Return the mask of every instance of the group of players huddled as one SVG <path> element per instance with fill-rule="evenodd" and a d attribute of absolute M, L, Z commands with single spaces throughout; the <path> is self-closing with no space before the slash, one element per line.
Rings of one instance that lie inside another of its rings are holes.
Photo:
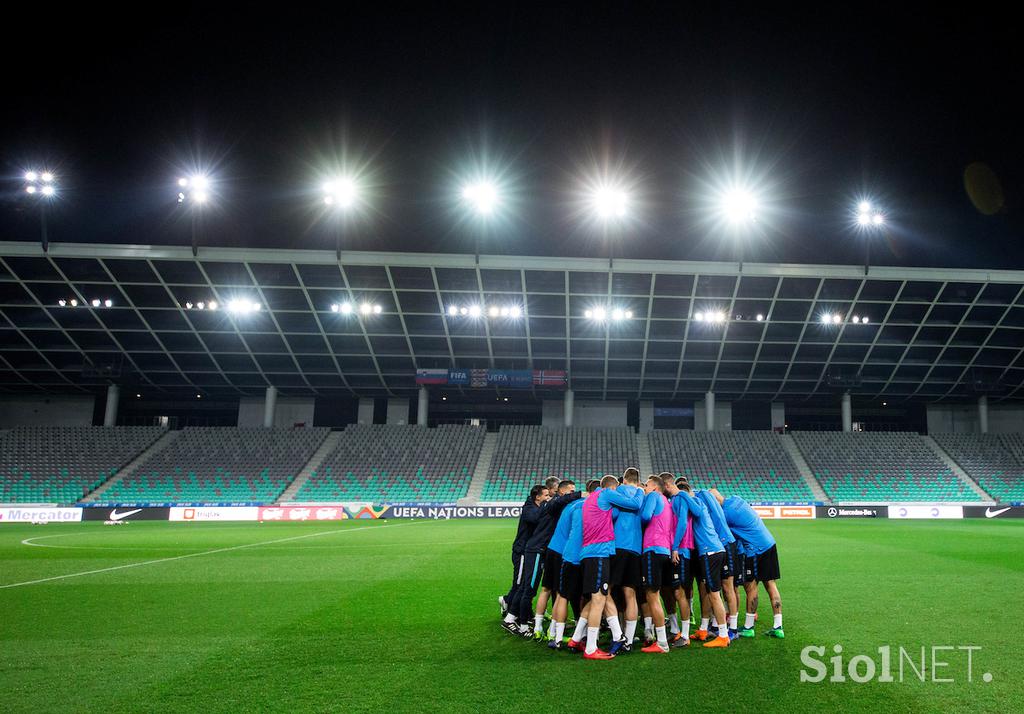
<path fill-rule="evenodd" d="M 725 498 L 714 488 L 695 492 L 685 477 L 676 478 L 668 472 L 650 476 L 641 484 L 638 468 L 628 468 L 620 478 L 610 475 L 586 483 L 586 493 L 577 492 L 574 481 L 551 478 L 533 487 L 523 507 L 512 551 L 513 583 L 507 595 L 498 598 L 503 617 L 502 627 L 515 635 L 547 642 L 548 648 L 583 652 L 586 659 L 606 659 L 632 651 L 640 612 L 644 619 L 644 652 L 661 653 L 689 645 L 694 579 L 698 583 L 700 623 L 692 637 L 713 648 L 727 647 L 736 637 L 753 637 L 758 605 L 758 582 L 763 583 L 772 603 L 774 626 L 764 634 L 783 639 L 781 600 L 777 585 L 780 573 L 776 542 L 757 513 L 740 497 Z M 608 651 L 597 648 L 603 617 L 612 638 Z M 746 596 L 745 626 L 738 628 L 739 588 Z M 569 608 L 577 621 L 570 638 L 563 642 Z M 553 597 L 550 623 L 545 633 L 543 618 Z"/>

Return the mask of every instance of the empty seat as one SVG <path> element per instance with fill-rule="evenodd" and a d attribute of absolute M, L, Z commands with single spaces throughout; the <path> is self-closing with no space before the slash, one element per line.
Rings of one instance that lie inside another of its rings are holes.
<path fill-rule="evenodd" d="M 273 428 L 190 427 L 183 430 L 176 440 L 110 487 L 102 496 L 103 502 L 271 502 L 277 499 L 313 455 L 330 432 L 325 428 Z"/>
<path fill-rule="evenodd" d="M 550 476 L 574 480 L 582 487 L 586 480 L 609 474 L 620 475 L 625 468 L 638 465 L 635 434 L 631 428 L 549 428 L 541 426 L 510 425 L 501 427 L 489 474 L 481 496 L 484 501 L 523 501 L 533 484 L 541 483 Z"/>
<path fill-rule="evenodd" d="M 880 433 L 872 432 L 794 432 L 793 436 L 808 464 L 830 498 L 835 501 L 897 501 L 979 501 L 979 496 L 951 470 L 924 442 L 919 434 L 907 432 Z"/>
<path fill-rule="evenodd" d="M 458 425 L 443 425 L 429 429 L 407 425 L 350 425 L 341 435 L 338 444 L 294 496 L 296 501 L 444 502 L 453 502 L 466 495 L 484 441 L 484 428 Z"/>
<path fill-rule="evenodd" d="M 73 503 L 108 479 L 162 436 L 166 431 L 159 427 L 16 427 L 0 435 L 0 502 Z"/>
<path fill-rule="evenodd" d="M 781 437 L 773 432 L 758 431 L 701 432 L 685 430 L 655 430 L 649 434 L 652 464 L 656 472 L 668 471 L 678 476 L 685 475 L 696 489 L 716 487 L 725 495 L 736 495 L 748 500 L 762 503 L 804 501 L 814 500 L 814 495 L 782 444 Z"/>

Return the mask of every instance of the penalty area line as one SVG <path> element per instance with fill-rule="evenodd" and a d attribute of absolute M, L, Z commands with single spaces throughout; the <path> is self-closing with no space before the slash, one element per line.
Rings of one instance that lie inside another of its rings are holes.
<path fill-rule="evenodd" d="M 131 563 L 91 570 L 48 577 L 34 580 L 0 585 L 0 589 L 12 588 L 101 573 L 208 555 L 292 541 L 339 533 L 362 531 L 411 525 L 418 521 L 390 524 L 379 526 L 366 526 L 355 528 L 345 528 L 277 539 L 233 546 L 145 561 Z"/>

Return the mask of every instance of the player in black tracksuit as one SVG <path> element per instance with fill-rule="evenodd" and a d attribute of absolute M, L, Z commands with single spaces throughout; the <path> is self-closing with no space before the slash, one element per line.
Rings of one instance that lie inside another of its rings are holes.
<path fill-rule="evenodd" d="M 549 499 L 548 491 L 544 486 L 539 484 L 532 487 L 530 494 L 522 508 L 516 535 L 512 548 L 513 575 L 511 588 L 504 598 L 499 597 L 499 601 L 505 614 L 503 624 L 506 628 L 513 632 L 516 628 L 516 611 L 513 606 L 523 575 L 526 544 L 533 532 L 540 516 L 540 506 Z"/>
<path fill-rule="evenodd" d="M 538 618 L 534 613 L 533 600 L 544 575 L 545 552 L 563 510 L 571 502 L 581 497 L 582 493 L 574 493 L 575 485 L 568 482 L 565 487 L 559 489 L 560 495 L 547 501 L 540 506 L 537 523 L 524 548 L 522 575 L 520 579 L 520 586 L 510 607 L 510 611 L 516 615 L 521 628 L 534 618 L 534 634 L 542 629 L 536 619 L 542 619 L 543 615 Z"/>

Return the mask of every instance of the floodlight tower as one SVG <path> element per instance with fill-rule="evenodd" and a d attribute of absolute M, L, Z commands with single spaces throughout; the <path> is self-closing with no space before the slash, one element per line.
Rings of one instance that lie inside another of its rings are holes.
<path fill-rule="evenodd" d="M 358 184 L 353 177 L 343 176 L 325 182 L 322 187 L 322 196 L 324 204 L 336 213 L 335 237 L 336 259 L 340 262 L 343 226 L 345 218 L 358 204 L 361 194 Z"/>
<path fill-rule="evenodd" d="M 196 174 L 188 177 L 182 177 L 177 180 L 177 203 L 182 204 L 187 204 L 191 211 L 191 241 L 192 253 L 194 257 L 198 255 L 198 244 L 202 209 L 209 202 L 211 181 L 206 175 Z"/>
<path fill-rule="evenodd" d="M 590 201 L 593 214 L 603 227 L 608 241 L 609 261 L 609 269 L 612 268 L 616 235 L 612 235 L 613 230 L 619 227 L 629 217 L 630 196 L 626 191 L 617 185 L 609 184 L 603 184 L 594 188 L 591 194 Z"/>
<path fill-rule="evenodd" d="M 461 196 L 469 211 L 482 221 L 487 221 L 494 213 L 500 204 L 499 192 L 496 185 L 492 181 L 482 180 L 464 185 L 461 192 Z M 480 230 L 474 230 L 474 253 L 477 264 L 479 263 L 480 247 Z"/>
<path fill-rule="evenodd" d="M 883 231 L 886 223 L 885 214 L 868 200 L 862 200 L 857 203 L 855 214 L 857 227 L 864 233 L 865 255 L 865 275 L 869 274 L 870 250 L 873 234 Z"/>
<path fill-rule="evenodd" d="M 742 272 L 745 252 L 745 241 L 751 226 L 756 222 L 759 202 L 755 194 L 748 189 L 741 187 L 733 187 L 722 193 L 719 199 L 719 209 L 725 221 L 734 232 L 740 272 Z"/>
<path fill-rule="evenodd" d="M 40 210 L 41 245 L 44 252 L 48 252 L 47 209 L 47 204 L 57 196 L 57 184 L 55 175 L 51 171 L 45 170 L 40 171 L 29 170 L 24 173 L 24 192 L 37 201 Z"/>

